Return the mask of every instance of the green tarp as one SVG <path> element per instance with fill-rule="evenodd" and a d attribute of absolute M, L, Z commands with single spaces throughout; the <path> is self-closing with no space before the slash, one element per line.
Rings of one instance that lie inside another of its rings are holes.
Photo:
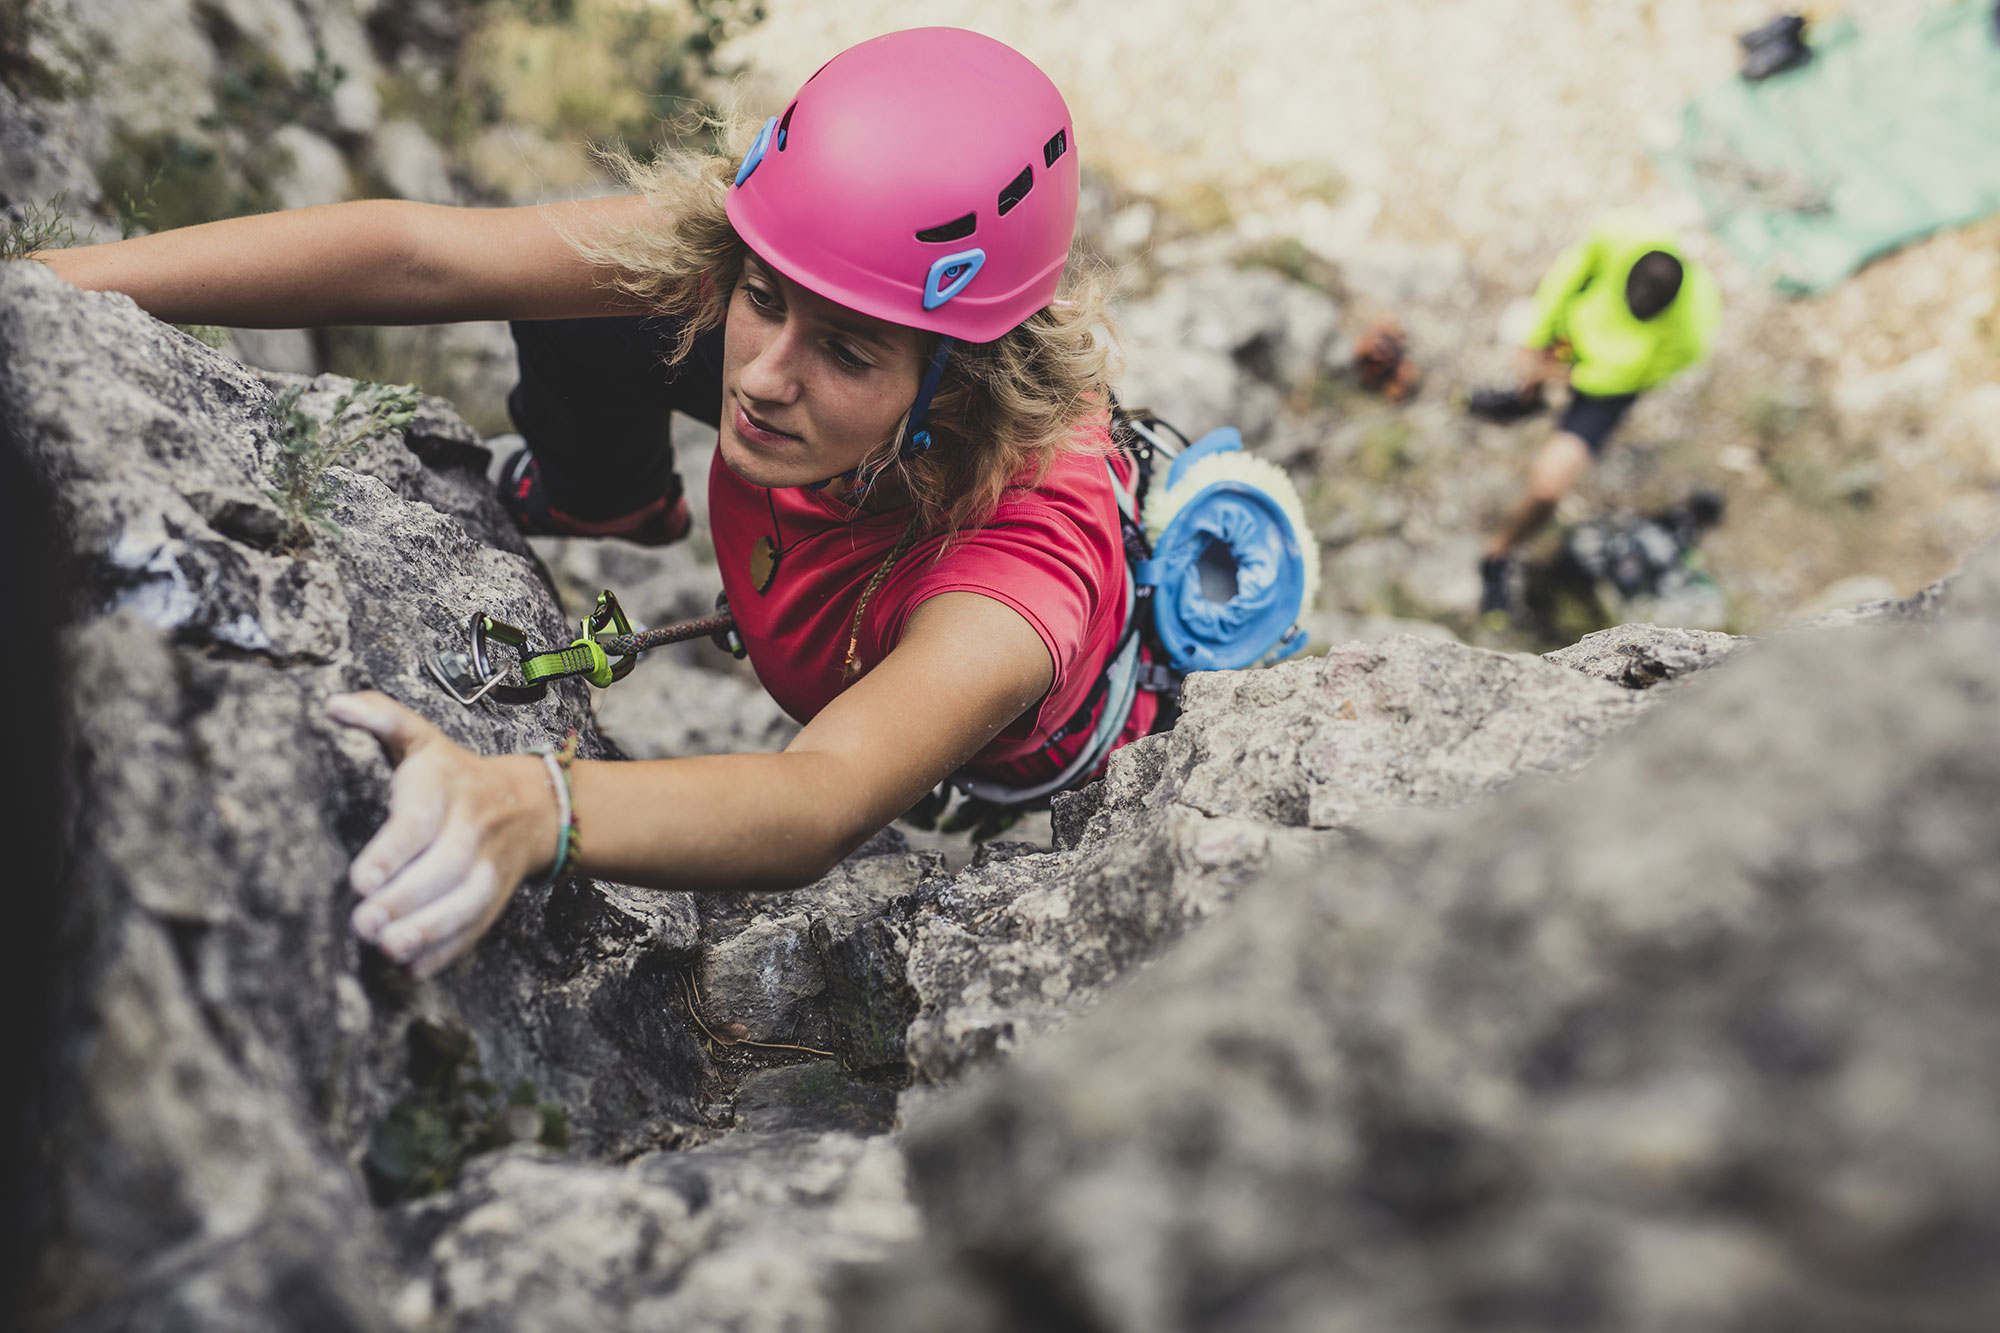
<path fill-rule="evenodd" d="M 1703 96 L 1684 111 L 1681 140 L 1661 164 L 1703 202 L 1715 231 L 1749 264 L 1785 291 L 1823 292 L 1876 256 L 1946 227 L 2000 212 L 2000 41 L 1995 41 L 1993 0 L 1962 0 L 1927 13 L 1904 29 L 1862 32 L 1845 19 L 1814 25 L 1806 34 L 1815 54 L 1809 64 L 1759 83 L 1734 81 Z"/>

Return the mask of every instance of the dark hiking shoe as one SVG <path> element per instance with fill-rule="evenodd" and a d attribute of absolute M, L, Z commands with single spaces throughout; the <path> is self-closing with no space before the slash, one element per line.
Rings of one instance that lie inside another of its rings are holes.
<path fill-rule="evenodd" d="M 1510 582 L 1511 562 L 1507 556 L 1490 556 L 1481 560 L 1479 567 L 1482 588 L 1480 610 L 1482 616 L 1498 613 L 1505 615 L 1511 611 Z"/>
<path fill-rule="evenodd" d="M 1543 410 L 1546 404 L 1542 388 L 1538 385 L 1528 389 L 1516 388 L 1483 388 L 1473 391 L 1466 402 L 1469 414 L 1484 420 L 1505 424 L 1526 418 Z"/>
<path fill-rule="evenodd" d="M 604 520 L 580 520 L 555 508 L 548 502 L 535 457 L 524 447 L 513 454 L 502 468 L 497 486 L 500 502 L 524 534 L 533 535 L 616 538 L 644 546 L 662 547 L 684 539 L 691 528 L 691 517 L 685 496 L 662 497 L 628 514 Z"/>
<path fill-rule="evenodd" d="M 1740 74 L 1745 81 L 1756 82 L 1809 62 L 1813 54 L 1803 35 L 1808 21 L 1801 15 L 1783 15 L 1738 38 L 1745 55 Z"/>

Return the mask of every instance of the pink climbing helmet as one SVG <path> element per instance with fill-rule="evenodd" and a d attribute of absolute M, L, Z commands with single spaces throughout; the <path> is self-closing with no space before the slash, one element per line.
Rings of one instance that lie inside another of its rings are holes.
<path fill-rule="evenodd" d="M 785 111 L 765 124 L 728 193 L 726 213 L 744 243 L 781 273 L 821 296 L 875 317 L 973 343 L 997 339 L 1053 301 L 1072 237 L 1080 181 L 1068 108 L 1050 79 L 1028 59 L 997 40 L 963 29 L 935 27 L 889 33 L 840 52 L 808 80 Z"/>

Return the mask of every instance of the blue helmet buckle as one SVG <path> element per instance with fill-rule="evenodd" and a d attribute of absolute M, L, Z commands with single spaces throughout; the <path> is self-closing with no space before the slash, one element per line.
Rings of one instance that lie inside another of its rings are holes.
<path fill-rule="evenodd" d="M 947 302 L 964 290 L 986 261 L 983 249 L 973 248 L 939 258 L 931 265 L 924 290 L 923 306 L 927 310 L 933 310 Z"/>

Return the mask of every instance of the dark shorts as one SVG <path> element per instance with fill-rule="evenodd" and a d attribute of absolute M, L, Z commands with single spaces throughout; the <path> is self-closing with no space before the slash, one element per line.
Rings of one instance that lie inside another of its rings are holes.
<path fill-rule="evenodd" d="M 682 363 L 667 364 L 678 326 L 660 317 L 609 317 L 512 323 L 521 380 L 507 399 L 511 417 L 535 456 L 551 505 L 581 520 L 600 521 L 628 514 L 665 496 L 670 502 L 682 493 L 669 436 L 669 418 L 675 410 L 714 426 L 720 418 L 722 330 L 704 333 Z"/>
<path fill-rule="evenodd" d="M 1586 444 L 1593 458 L 1600 456 L 1611 433 L 1627 414 L 1638 397 L 1636 393 L 1605 396 L 1594 396 L 1574 391 L 1558 425 L 1559 430 L 1577 436 Z"/>

